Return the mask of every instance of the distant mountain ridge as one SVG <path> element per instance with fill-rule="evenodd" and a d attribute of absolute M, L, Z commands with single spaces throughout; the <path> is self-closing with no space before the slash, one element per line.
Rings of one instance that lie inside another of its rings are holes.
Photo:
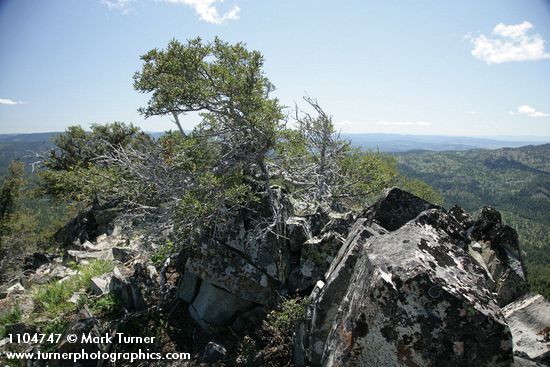
<path fill-rule="evenodd" d="M 513 140 L 509 137 L 504 138 L 488 138 L 456 136 L 424 135 L 381 134 L 352 134 L 342 133 L 341 136 L 351 141 L 353 145 L 372 150 L 378 150 L 382 152 L 404 152 L 414 150 L 445 151 L 464 151 L 474 149 L 496 149 L 508 147 L 513 148 L 529 145 L 550 143 L 550 137 L 532 138 L 534 137 L 519 137 Z"/>
<path fill-rule="evenodd" d="M 536 145 L 550 143 L 550 137 L 496 137 L 492 138 L 478 137 L 453 136 L 435 135 L 417 135 L 395 134 L 371 133 L 342 133 L 341 136 L 346 139 L 351 141 L 353 145 L 371 150 L 378 150 L 382 152 L 404 152 L 414 150 L 445 151 L 462 151 L 481 148 L 484 149 L 496 149 L 508 147 L 513 148 L 530 145 Z M 38 133 L 12 134 L 0 134 L 0 143 L 31 142 L 40 142 L 49 143 L 52 137 L 61 134 L 61 132 L 42 132 Z M 152 136 L 157 137 L 162 136 L 164 132 L 149 132 Z"/>

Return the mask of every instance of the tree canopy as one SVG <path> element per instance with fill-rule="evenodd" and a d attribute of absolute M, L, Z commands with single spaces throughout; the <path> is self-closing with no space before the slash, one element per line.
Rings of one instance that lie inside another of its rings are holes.
<path fill-rule="evenodd" d="M 272 218 L 265 221 L 267 228 L 280 220 L 280 210 L 271 188 L 273 184 L 281 185 L 289 195 L 313 207 L 321 205 L 343 210 L 363 207 L 368 200 L 388 186 L 406 184 L 430 196 L 429 189 L 416 182 L 409 182 L 399 176 L 395 160 L 387 156 L 354 148 L 336 132 L 330 115 L 323 110 L 314 98 L 305 97 L 306 104 L 313 112 L 296 111 L 294 121 L 289 121 L 277 99 L 269 96 L 275 88 L 263 72 L 264 59 L 260 52 L 248 50 L 243 43 L 229 44 L 216 38 L 210 43 L 197 38 L 183 43 L 173 39 L 165 49 L 153 49 L 141 57 L 143 65 L 134 76 L 134 86 L 137 91 L 151 95 L 146 105 L 138 110 L 145 116 L 168 116 L 173 118 L 179 132 L 168 132 L 155 140 L 133 126 L 120 123 L 92 126 L 90 133 L 75 125 L 54 140 L 55 148 L 50 151 L 44 162 L 45 171 L 41 173 L 44 191 L 54 196 L 90 202 L 98 193 L 123 206 L 125 213 L 153 223 L 155 229 L 173 228 L 180 242 L 192 242 L 192 236 L 208 237 L 207 232 L 214 233 L 217 226 L 228 221 L 236 211 L 245 210 L 254 213 L 259 202 L 270 204 Z M 179 118 L 189 112 L 198 112 L 202 120 L 193 130 L 185 133 Z"/>

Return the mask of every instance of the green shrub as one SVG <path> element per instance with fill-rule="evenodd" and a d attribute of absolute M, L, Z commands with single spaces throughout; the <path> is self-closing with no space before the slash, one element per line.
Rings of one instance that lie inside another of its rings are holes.
<path fill-rule="evenodd" d="M 108 294 L 101 297 L 94 299 L 88 300 L 89 306 L 93 314 L 98 315 L 103 315 L 101 316 L 117 314 L 122 308 L 122 306 L 119 299 L 112 294 Z"/>
<path fill-rule="evenodd" d="M 268 314 L 267 319 L 267 323 L 275 332 L 286 335 L 290 334 L 291 335 L 297 323 L 304 316 L 307 304 L 302 298 L 290 298 L 283 301 L 277 309 Z"/>
<path fill-rule="evenodd" d="M 238 348 L 238 354 L 236 357 L 236 362 L 238 366 L 259 366 L 270 367 L 293 366 L 292 355 L 293 334 L 296 327 L 305 314 L 307 303 L 304 299 L 298 298 L 290 298 L 285 300 L 272 311 L 267 316 L 260 328 L 255 328 L 251 330 L 251 334 L 243 338 Z"/>
<path fill-rule="evenodd" d="M 151 258 L 152 263 L 157 266 L 162 265 L 167 258 L 173 254 L 174 254 L 175 250 L 175 246 L 173 242 L 169 240 L 162 245 L 158 247 L 152 255 Z"/>
<path fill-rule="evenodd" d="M 22 317 L 22 313 L 21 309 L 17 306 L 12 308 L 5 311 L 0 311 L 0 340 L 6 336 L 6 327 L 7 325 L 16 323 L 20 321 Z"/>

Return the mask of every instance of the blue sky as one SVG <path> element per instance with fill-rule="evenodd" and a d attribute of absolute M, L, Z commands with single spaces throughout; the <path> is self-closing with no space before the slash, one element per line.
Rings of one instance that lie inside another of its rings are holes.
<path fill-rule="evenodd" d="M 199 36 L 209 41 L 216 35 L 229 42 L 243 41 L 252 49 L 260 50 L 266 56 L 265 72 L 277 88 L 276 94 L 284 105 L 291 106 L 306 93 L 318 99 L 325 110 L 332 114 L 337 127 L 345 132 L 378 132 L 482 136 L 550 136 L 550 2 L 541 0 L 447 1 L 426 1 L 224 0 L 0 0 L 0 133 L 60 131 L 70 125 L 122 121 L 133 122 L 149 132 L 175 128 L 168 118 L 143 119 L 136 110 L 147 102 L 147 96 L 132 90 L 132 75 L 142 66 L 138 56 L 153 48 L 164 48 L 172 37 L 183 40 Z M 198 118 L 190 116 L 184 118 L 184 127 L 191 128 Z"/>

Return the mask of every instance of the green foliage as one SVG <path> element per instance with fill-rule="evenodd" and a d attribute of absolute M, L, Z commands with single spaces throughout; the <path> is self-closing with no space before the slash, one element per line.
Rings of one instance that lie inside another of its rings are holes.
<path fill-rule="evenodd" d="M 162 245 L 157 248 L 151 256 L 151 261 L 154 265 L 158 266 L 162 265 L 167 258 L 172 255 L 173 255 L 176 250 L 176 248 L 173 242 L 169 240 Z"/>
<path fill-rule="evenodd" d="M 236 358 L 237 365 L 242 366 L 264 366 L 268 367 L 293 366 L 292 355 L 293 336 L 296 326 L 305 315 L 307 303 L 303 299 L 297 298 L 289 298 L 282 301 L 273 311 L 268 314 L 261 327 L 251 330 L 251 334 L 244 337 L 238 349 L 238 354 Z"/>
<path fill-rule="evenodd" d="M 58 135 L 53 138 L 54 148 L 49 150 L 44 164 L 46 168 L 56 171 L 70 171 L 79 168 L 86 168 L 97 165 L 96 158 L 107 154 L 112 151 L 113 147 L 125 147 L 131 145 L 136 139 L 144 137 L 139 128 L 129 124 L 129 125 L 119 122 L 114 122 L 106 125 L 92 124 L 90 132 L 86 132 L 81 126 L 72 126 L 68 127 L 65 133 Z"/>
<path fill-rule="evenodd" d="M 307 305 L 307 302 L 300 298 L 287 298 L 278 307 L 277 309 L 269 313 L 266 321 L 270 328 L 276 333 L 284 335 L 292 335 L 297 324 L 304 316 Z"/>
<path fill-rule="evenodd" d="M 36 197 L 34 190 L 36 183 L 35 177 L 31 175 L 24 175 L 23 163 L 14 161 L 10 165 L 7 176 L 3 179 L 0 189 L 0 257 L 6 257 L 0 272 L 3 276 L 15 270 L 19 260 L 25 253 L 43 250 L 47 248 L 54 233 L 66 223 L 76 212 L 77 207 L 60 201 L 55 202 L 48 197 Z"/>
<path fill-rule="evenodd" d="M 109 261 L 94 260 L 88 264 L 80 267 L 76 275 L 62 282 L 54 282 L 44 285 L 40 285 L 33 289 L 33 297 L 36 303 L 42 307 L 50 316 L 59 316 L 75 308 L 74 304 L 68 301 L 73 293 L 82 290 L 89 290 L 92 278 L 112 271 L 114 267 L 113 263 Z"/>
<path fill-rule="evenodd" d="M 6 310 L 0 311 L 0 340 L 6 336 L 6 325 L 12 324 L 20 322 L 22 318 L 22 313 L 21 309 L 17 306 Z"/>
<path fill-rule="evenodd" d="M 308 203 L 325 203 L 335 208 L 345 207 L 359 210 L 369 201 L 373 199 L 385 188 L 391 186 L 400 186 L 431 201 L 442 201 L 440 197 L 426 184 L 419 180 L 409 180 L 399 175 L 395 157 L 352 147 L 350 142 L 343 140 L 334 128 L 332 117 L 325 112 L 313 98 L 305 97 L 304 99 L 315 112 L 316 117 L 304 112 L 296 112 L 296 129 L 284 129 L 279 132 L 279 139 L 272 158 L 272 162 L 281 177 L 280 180 L 294 196 Z"/>
<path fill-rule="evenodd" d="M 227 166 L 239 169 L 250 169 L 251 167 L 244 163 L 261 164 L 269 150 L 274 146 L 280 122 L 283 116 L 277 100 L 267 97 L 274 88 L 262 71 L 263 57 L 259 51 L 248 51 L 243 43 L 231 45 L 216 38 L 212 43 L 206 43 L 198 38 L 188 41 L 185 45 L 176 40 L 170 41 L 166 50 L 153 49 L 141 57 L 144 63 L 141 71 L 134 75 L 134 88 L 140 92 L 152 94 L 147 106 L 139 111 L 147 117 L 157 115 L 173 115 L 176 119 L 179 114 L 195 111 L 201 112 L 203 121 L 196 130 L 198 136 L 206 137 L 215 144 Z"/>
<path fill-rule="evenodd" d="M 9 225 L 13 221 L 22 187 L 24 183 L 23 176 L 23 164 L 20 162 L 12 161 L 9 167 L 7 176 L 3 180 L 0 186 L 0 247 L 2 243 L 2 237 L 12 232 Z"/>
<path fill-rule="evenodd" d="M 345 199 L 349 197 L 345 202 L 348 206 L 353 207 L 355 202 L 359 207 L 364 206 L 366 201 L 375 197 L 385 188 L 393 186 L 398 177 L 397 165 L 395 160 L 391 156 L 376 152 L 366 152 L 356 148 L 352 148 L 341 164 L 342 169 L 344 173 L 345 180 L 342 186 L 345 189 L 336 193 L 336 197 L 341 196 Z"/>
<path fill-rule="evenodd" d="M 431 203 L 439 205 L 443 205 L 444 199 L 442 195 L 438 192 L 431 186 L 424 181 L 416 178 L 409 179 L 403 176 L 400 176 L 397 181 L 397 186 L 406 191 L 410 192 L 423 199 Z"/>
<path fill-rule="evenodd" d="M 116 315 L 124 308 L 117 297 L 110 293 L 94 299 L 88 301 L 89 306 L 91 310 L 94 315 L 100 315 L 104 317 L 110 315 Z"/>
<path fill-rule="evenodd" d="M 70 126 L 65 133 L 53 137 L 54 148 L 50 149 L 43 164 L 45 169 L 39 172 L 41 179 L 41 194 L 62 200 L 68 199 L 89 204 L 98 193 L 108 195 L 120 182 L 119 172 L 111 167 L 107 167 L 103 161 L 97 158 L 110 156 L 115 150 L 134 146 L 140 142 L 149 140 L 148 136 L 140 131 L 137 127 L 119 122 L 103 125 L 93 124 L 90 132 L 86 132 L 81 126 Z"/>

